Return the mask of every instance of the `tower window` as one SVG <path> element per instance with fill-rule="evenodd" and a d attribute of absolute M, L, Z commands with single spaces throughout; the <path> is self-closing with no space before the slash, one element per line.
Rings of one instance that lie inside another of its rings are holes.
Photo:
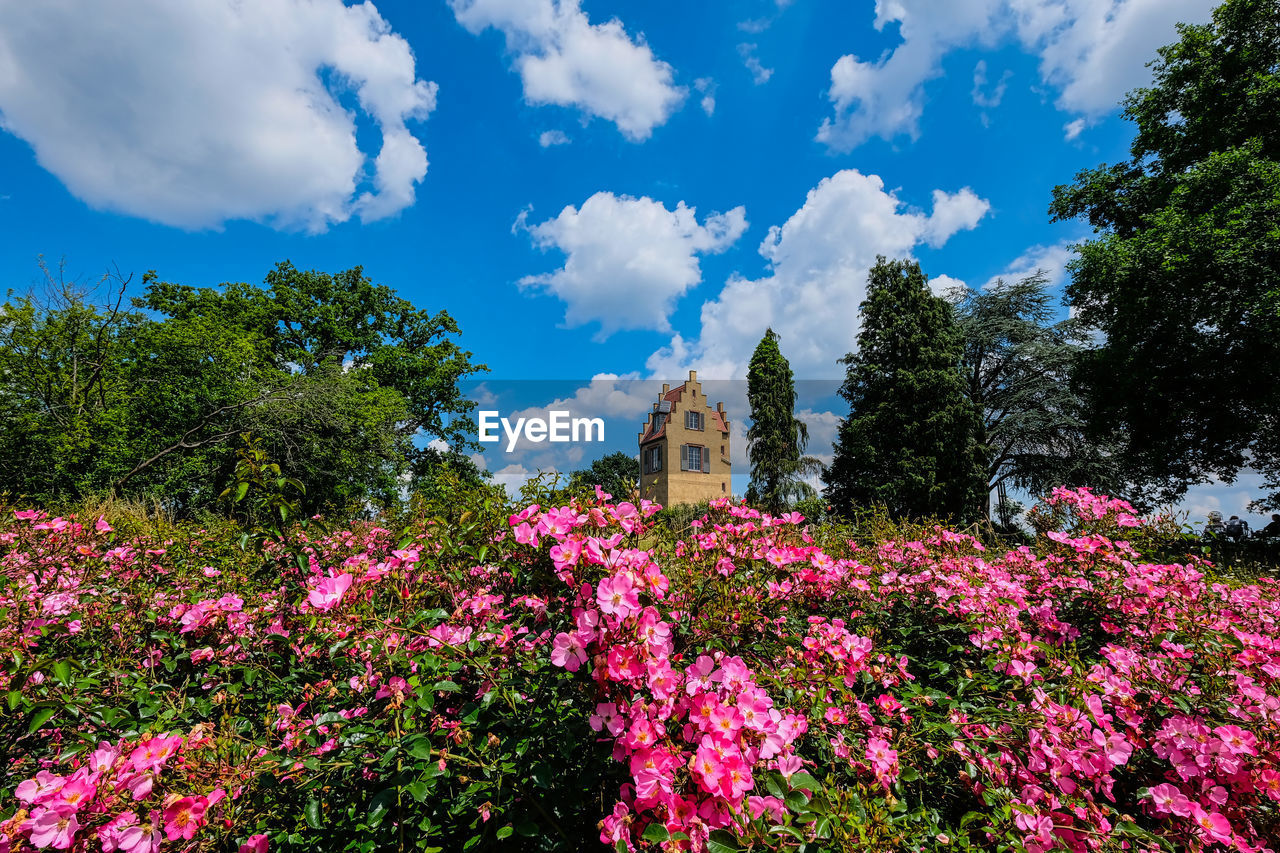
<path fill-rule="evenodd" d="M 700 431 L 704 429 L 704 413 L 695 411 L 688 411 L 686 414 L 686 428 L 692 430 L 698 430 Z"/>
<path fill-rule="evenodd" d="M 644 473 L 648 474 L 662 471 L 662 445 L 656 445 L 645 449 L 643 453 L 644 465 Z"/>
<path fill-rule="evenodd" d="M 698 445 L 681 445 L 681 470 L 709 473 L 710 459 L 705 447 Z"/>

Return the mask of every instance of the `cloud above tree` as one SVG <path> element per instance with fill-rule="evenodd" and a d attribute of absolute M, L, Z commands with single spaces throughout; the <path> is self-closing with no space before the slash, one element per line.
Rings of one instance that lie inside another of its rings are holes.
<path fill-rule="evenodd" d="M 418 79 L 413 51 L 369 3 L 349 7 L 339 0 L 261 0 L 249 4 L 220 0 L 121 0 L 107 5 L 51 0 L 0 5 L 0 114 L 3 129 L 29 143 L 40 165 L 56 176 L 71 193 L 92 206 L 189 229 L 216 228 L 230 220 L 255 220 L 281 228 L 320 231 L 356 216 L 366 222 L 391 217 L 412 204 L 428 165 L 426 152 L 413 127 L 435 109 L 436 84 Z M 371 125 L 381 138 L 377 150 L 363 148 L 357 137 L 357 121 Z"/>

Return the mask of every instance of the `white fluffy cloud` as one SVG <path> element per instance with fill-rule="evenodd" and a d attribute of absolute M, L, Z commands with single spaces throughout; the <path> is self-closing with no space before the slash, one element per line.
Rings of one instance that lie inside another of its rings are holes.
<path fill-rule="evenodd" d="M 966 289 L 968 285 L 964 281 L 945 274 L 941 274 L 930 278 L 928 282 L 931 292 L 935 295 L 940 297 L 947 298 L 953 291 Z"/>
<path fill-rule="evenodd" d="M 427 153 L 407 123 L 426 118 L 435 105 L 436 84 L 417 79 L 413 51 L 369 3 L 348 7 L 339 0 L 187 0 L 118 0 L 109 4 L 44 0 L 0 3 L 0 126 L 31 144 L 39 163 L 89 205 L 187 228 L 216 227 L 227 220 L 244 219 L 316 231 L 356 215 L 367 221 L 391 216 L 413 203 L 415 188 L 427 172 Z M 357 144 L 354 112 L 338 101 L 347 94 L 382 133 L 381 150 L 367 153 Z"/>
<path fill-rule="evenodd" d="M 1057 106 L 1068 112 L 1095 117 L 1115 107 L 1122 93 L 1149 80 L 1148 63 L 1158 46 L 1176 40 L 1175 24 L 1180 21 L 1205 21 L 1216 0 L 949 0 L 877 0 L 874 24 L 878 30 L 897 22 L 902 41 L 896 48 L 873 60 L 850 54 L 840 57 L 832 68 L 828 94 L 835 112 L 822 123 L 817 138 L 836 150 L 850 150 L 871 137 L 916 136 L 924 102 L 924 84 L 940 75 L 942 56 L 955 48 L 992 45 L 1009 37 L 1040 58 L 1040 77 L 1059 91 Z M 1077 136 L 1085 124 L 1070 124 Z"/>
<path fill-rule="evenodd" d="M 1041 270 L 1047 277 L 1047 284 L 1050 289 L 1056 289 L 1066 281 L 1066 264 L 1072 258 L 1071 242 L 1064 241 L 1059 243 L 1047 246 L 1041 245 L 1030 247 L 1007 265 L 1004 271 L 989 280 L 984 286 L 989 288 L 1002 278 L 1007 281 L 1016 281 L 1029 277 Z"/>
<path fill-rule="evenodd" d="M 1058 104 L 1063 110 L 1095 116 L 1114 108 L 1123 93 L 1151 80 L 1146 64 L 1156 58 L 1156 49 L 1177 39 L 1176 22 L 1201 23 L 1208 20 L 1211 11 L 1221 0 L 1012 0 L 1018 16 L 1018 33 L 1023 42 L 1037 47 L 1041 59 L 1040 70 L 1044 80 L 1060 88 Z"/>
<path fill-rule="evenodd" d="M 626 137 L 634 141 L 644 140 L 678 108 L 685 96 L 685 90 L 673 84 L 673 67 L 657 58 L 642 37 L 632 38 L 618 19 L 592 25 L 576 0 L 449 0 L 457 21 L 469 31 L 477 34 L 490 27 L 504 33 L 509 50 L 515 54 L 514 64 L 522 79 L 525 97 L 530 104 L 574 106 L 589 114 L 612 121 Z"/>
<path fill-rule="evenodd" d="M 758 279 L 731 277 L 718 297 L 702 305 L 700 334 L 693 341 L 676 334 L 670 344 L 652 355 L 646 365 L 653 375 L 678 376 L 691 366 L 708 379 L 744 377 L 749 355 L 768 326 L 781 336 L 781 346 L 799 379 L 825 379 L 843 375 L 836 360 L 854 347 L 858 326 L 858 307 L 865 297 L 867 273 L 878 255 L 906 258 L 919 244 L 938 246 L 960 230 L 972 229 L 986 213 L 989 205 L 967 188 L 951 194 L 935 190 L 932 213 L 908 209 L 876 176 L 845 169 L 822 181 L 808 193 L 805 203 L 781 226 L 772 226 L 758 250 L 770 263 L 770 274 Z"/>
<path fill-rule="evenodd" d="M 734 243 L 748 227 L 743 206 L 724 213 L 714 213 L 699 224 L 694 209 L 680 201 L 673 211 L 649 197 L 633 198 L 599 191 L 579 207 L 566 206 L 557 217 L 535 225 L 527 225 L 524 213 L 516 225 L 527 229 L 536 245 L 544 249 L 556 248 L 566 255 L 564 266 L 554 272 L 522 278 L 521 287 L 544 289 L 567 304 L 565 323 L 571 327 L 599 321 L 599 340 L 620 329 L 669 330 L 668 318 L 677 298 L 701 281 L 699 255 L 723 251 Z"/>

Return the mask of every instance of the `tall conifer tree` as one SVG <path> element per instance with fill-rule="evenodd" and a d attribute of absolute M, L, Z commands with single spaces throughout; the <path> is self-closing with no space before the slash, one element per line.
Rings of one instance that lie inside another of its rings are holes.
<path fill-rule="evenodd" d="M 917 263 L 879 258 L 869 274 L 867 298 L 861 306 L 862 322 L 857 351 L 842 358 L 848 372 L 841 393 L 852 409 L 839 431 L 833 463 L 824 473 L 825 495 L 837 513 L 847 514 L 856 506 L 883 505 L 892 516 L 902 518 L 945 517 L 963 521 L 972 520 L 983 503 L 985 480 L 975 439 L 980 415 L 966 396 L 960 368 L 963 347 L 948 303 L 932 294 Z"/>
<path fill-rule="evenodd" d="M 769 328 L 754 351 L 748 370 L 748 398 L 752 422 L 747 434 L 752 480 L 747 494 L 748 500 L 774 513 L 785 511 L 792 499 L 811 496 L 814 490 L 801 478 L 818 468 L 815 458 L 802 456 L 808 437 L 806 424 L 794 416 L 795 394 L 793 372 L 778 346 L 778 336 Z"/>

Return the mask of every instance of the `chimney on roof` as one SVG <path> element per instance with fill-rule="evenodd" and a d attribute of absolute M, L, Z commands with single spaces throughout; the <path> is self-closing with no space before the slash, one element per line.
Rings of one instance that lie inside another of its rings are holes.
<path fill-rule="evenodd" d="M 723 415 L 724 411 L 724 404 L 722 401 L 717 403 L 717 411 Z"/>
<path fill-rule="evenodd" d="M 689 370 L 689 382 L 693 382 L 697 380 L 697 375 L 696 370 Z"/>
<path fill-rule="evenodd" d="M 670 389 L 669 383 L 662 383 L 662 394 L 664 395 L 668 393 Z"/>

